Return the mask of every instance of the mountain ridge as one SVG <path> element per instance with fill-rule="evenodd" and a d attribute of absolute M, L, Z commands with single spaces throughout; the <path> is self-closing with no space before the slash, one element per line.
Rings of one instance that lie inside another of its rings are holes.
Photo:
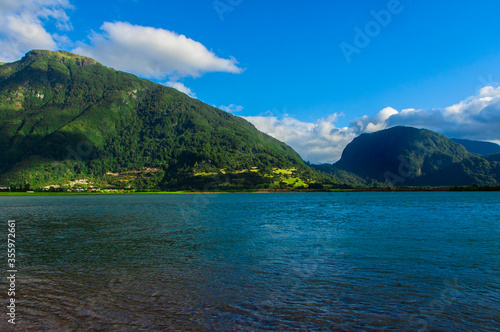
<path fill-rule="evenodd" d="M 17 61 L 0 65 L 0 186 L 67 188 L 73 186 L 109 188 L 184 190 L 255 189 L 319 189 L 376 186 L 443 186 L 498 185 L 500 181 L 500 158 L 497 153 L 482 157 L 468 151 L 464 146 L 430 130 L 400 126 L 356 137 L 344 150 L 341 159 L 333 165 L 309 165 L 288 145 L 258 130 L 250 122 L 194 99 L 176 90 L 103 65 L 92 59 L 63 51 L 33 50 Z"/>
<path fill-rule="evenodd" d="M 464 146 L 469 152 L 484 156 L 500 152 L 500 145 L 494 143 L 481 141 L 472 140 L 464 139 L 451 138 L 451 140 L 455 142 Z"/>
<path fill-rule="evenodd" d="M 374 184 L 396 186 L 468 186 L 475 184 L 493 186 L 500 184 L 500 163 L 488 160 L 470 152 L 463 146 L 440 134 L 428 130 L 402 126 L 398 126 L 372 133 L 363 134 L 357 137 L 345 148 L 339 161 L 328 167 L 314 167 L 317 169 L 334 175 L 361 179 L 367 185 Z"/>
<path fill-rule="evenodd" d="M 293 149 L 272 137 L 259 131 L 248 121 L 203 103 L 171 88 L 104 66 L 92 59 L 61 51 L 34 50 L 28 53 L 20 60 L 0 66 L 0 153 L 5 157 L 0 163 L 0 185 L 29 183 L 33 186 L 44 186 L 55 183 L 59 185 L 83 176 L 100 185 L 127 187 L 177 189 L 202 188 L 206 186 L 245 188 L 260 185 L 265 188 L 276 182 L 278 169 L 294 170 L 298 180 L 312 181 L 313 173 Z M 147 172 L 134 179 L 130 176 L 119 181 L 105 174 L 136 172 L 145 169 L 158 169 L 154 172 Z"/>

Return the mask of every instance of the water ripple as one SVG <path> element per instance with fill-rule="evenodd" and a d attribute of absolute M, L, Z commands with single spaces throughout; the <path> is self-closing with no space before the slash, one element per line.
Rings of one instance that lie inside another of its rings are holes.
<path fill-rule="evenodd" d="M 41 330 L 127 330 L 166 331 L 189 330 L 205 331 L 306 330 L 466 330 L 491 331 L 500 329 L 500 196 L 495 193 L 319 193 L 315 194 L 269 194 L 88 196 L 14 197 L 0 199 L 0 214 L 3 219 L 16 219 L 19 252 L 18 305 L 19 328 Z M 0 321 L 0 329 L 5 327 L 6 321 Z"/>

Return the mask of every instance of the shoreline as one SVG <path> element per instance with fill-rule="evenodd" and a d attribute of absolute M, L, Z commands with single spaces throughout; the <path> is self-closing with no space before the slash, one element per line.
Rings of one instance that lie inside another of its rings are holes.
<path fill-rule="evenodd" d="M 8 197 L 19 196 L 49 196 L 72 195 L 130 195 L 153 194 L 175 195 L 194 194 L 217 194 L 260 193 L 324 193 L 347 192 L 351 193 L 358 192 L 496 192 L 500 191 L 500 188 L 485 188 L 463 187 L 437 187 L 435 188 L 398 188 L 384 189 L 364 188 L 342 189 L 316 190 L 298 190 L 280 189 L 272 190 L 266 189 L 254 190 L 250 189 L 246 190 L 231 190 L 209 191 L 123 191 L 101 192 L 16 192 L 0 192 L 0 196 Z"/>

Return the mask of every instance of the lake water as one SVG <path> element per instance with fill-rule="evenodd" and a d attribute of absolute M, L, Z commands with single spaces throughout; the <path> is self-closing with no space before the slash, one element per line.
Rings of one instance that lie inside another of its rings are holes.
<path fill-rule="evenodd" d="M 1 231 L 2 293 L 7 304 L 7 274 L 6 239 L 8 219 L 16 219 L 17 273 L 17 328 L 55 330 L 214 330 L 399 330 L 500 331 L 500 193 L 390 193 L 321 193 L 62 196 L 0 197 L 0 215 L 4 223 Z M 7 327 L 6 308 L 1 311 L 0 328 Z"/>

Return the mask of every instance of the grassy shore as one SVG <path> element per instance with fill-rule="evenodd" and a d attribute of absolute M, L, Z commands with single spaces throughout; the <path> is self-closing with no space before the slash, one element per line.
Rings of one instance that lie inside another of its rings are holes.
<path fill-rule="evenodd" d="M 441 192 L 464 191 L 468 191 L 472 192 L 477 191 L 500 191 L 500 187 L 486 187 L 468 186 L 466 187 L 406 187 L 384 188 L 363 188 L 315 190 L 311 189 L 263 189 L 231 190 L 209 191 L 135 191 L 131 190 L 127 191 L 110 191 L 88 192 L 4 192 L 0 192 L 0 196 L 23 196 L 78 195 L 121 195 L 144 194 L 197 194 L 201 193 L 205 194 L 238 193 L 300 193 L 323 192 Z"/>
<path fill-rule="evenodd" d="M 140 192 L 131 191 L 125 192 L 115 191 L 117 192 L 35 192 L 31 193 L 25 192 L 0 192 L 0 196 L 46 196 L 69 195 L 121 195 L 142 194 L 189 194 L 195 192 L 181 191 L 172 192 L 162 191 Z"/>

